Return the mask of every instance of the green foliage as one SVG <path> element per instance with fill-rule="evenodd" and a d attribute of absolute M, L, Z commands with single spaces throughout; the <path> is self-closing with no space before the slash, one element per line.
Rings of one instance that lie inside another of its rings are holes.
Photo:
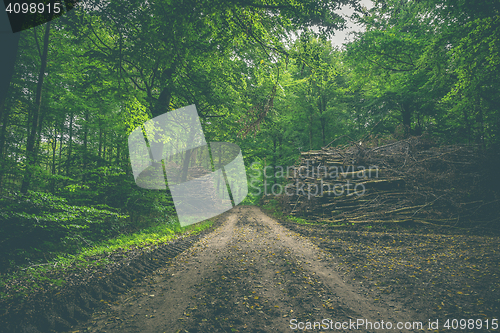
<path fill-rule="evenodd" d="M 281 207 L 277 201 L 276 199 L 263 199 L 264 204 L 261 207 L 274 217 L 278 219 L 296 223 L 301 224 L 311 224 L 311 222 L 310 222 L 305 219 L 299 217 L 288 215 L 283 214 Z"/>
<path fill-rule="evenodd" d="M 19 263 L 31 260 L 36 260 L 46 256 L 45 252 L 63 249 L 70 251 L 78 250 L 83 244 L 88 244 L 114 235 L 125 222 L 127 216 L 119 214 L 110 207 L 105 205 L 98 208 L 93 207 L 68 205 L 67 200 L 48 193 L 29 191 L 26 195 L 16 194 L 9 197 L 5 197 L 0 200 L 0 223 L 2 236 L 1 250 L 3 254 L 2 263 L 3 268 L 9 265 L 9 260 L 14 260 Z M 25 256 L 33 254 L 30 258 Z"/>
<path fill-rule="evenodd" d="M 53 289 L 63 286 L 66 282 L 63 273 L 67 274 L 68 270 L 82 275 L 81 270 L 92 271 L 98 267 L 109 263 L 109 254 L 122 254 L 137 248 L 144 250 L 169 241 L 181 234 L 196 234 L 212 226 L 214 222 L 210 220 L 185 227 L 181 227 L 177 219 L 171 218 L 168 223 L 161 223 L 135 233 L 120 235 L 114 238 L 97 242 L 92 246 L 83 247 L 79 252 L 74 254 L 60 253 L 46 263 L 34 265 L 26 265 L 21 269 L 9 274 L 2 274 L 0 280 L 0 298 L 7 298 L 20 297 L 36 291 Z"/>
<path fill-rule="evenodd" d="M 356 15 L 358 22 L 366 26 L 367 31 L 357 35 L 357 39 L 346 47 L 352 73 L 351 87 L 362 91 L 362 96 L 390 114 L 388 121 L 395 119 L 405 127 L 405 135 L 419 135 L 426 132 L 449 142 L 464 142 L 490 145 L 498 143 L 500 123 L 494 119 L 498 119 L 499 88 L 498 81 L 499 19 L 500 9 L 497 1 L 487 1 L 481 4 L 469 0 L 453 1 L 418 1 L 376 0 L 372 9 Z"/>
<path fill-rule="evenodd" d="M 147 108 L 143 105 L 133 96 L 131 99 L 124 102 L 124 112 L 121 113 L 123 120 L 122 120 L 126 128 L 125 133 L 128 136 L 134 130 L 139 126 L 142 126 L 146 121 L 150 119 L 149 115 L 147 112 Z"/>
<path fill-rule="evenodd" d="M 305 219 L 293 216 L 290 216 L 289 215 L 288 220 L 292 221 L 296 223 L 303 224 L 308 224 L 310 223 L 306 220 Z"/>

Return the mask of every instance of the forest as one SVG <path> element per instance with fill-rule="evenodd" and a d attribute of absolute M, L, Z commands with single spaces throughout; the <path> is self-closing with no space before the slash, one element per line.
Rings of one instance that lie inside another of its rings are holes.
<path fill-rule="evenodd" d="M 457 146 L 475 150 L 470 159 L 455 163 L 478 162 L 463 179 L 479 179 L 469 201 L 481 213 L 469 214 L 467 227 L 475 227 L 474 217 L 481 220 L 490 231 L 499 229 L 498 208 L 500 179 L 498 171 L 500 136 L 500 2 L 493 0 L 373 0 L 370 8 L 356 0 L 158 0 L 153 2 L 136 0 L 85 0 L 63 15 L 41 25 L 21 31 L 12 76 L 0 102 L 0 262 L 1 298 L 10 299 L 65 282 L 52 276 L 35 286 L 27 282 L 14 288 L 9 281 L 18 279 L 31 282 L 32 276 L 68 264 L 90 266 L 87 256 L 126 247 L 158 244 L 173 235 L 198 232 L 212 226 L 210 221 L 188 227 L 179 226 L 170 191 L 142 189 L 135 184 L 130 161 L 127 139 L 134 129 L 152 118 L 189 105 L 196 105 L 207 142 L 230 142 L 240 146 L 249 177 L 258 169 L 298 166 L 307 153 L 358 146 L 373 148 L 414 139 L 430 147 Z M 349 42 L 334 46 L 330 38 L 346 27 L 347 18 L 338 12 L 344 5 L 355 9 L 350 19 L 364 28 L 352 34 Z M 250 189 L 243 205 L 263 205 L 275 208 L 281 201 L 265 197 L 261 174 L 256 191 Z M 266 182 L 284 185 L 288 180 L 273 173 Z M 292 197 L 280 214 L 290 214 L 287 205 L 297 204 Z M 422 203 L 417 215 L 425 211 L 430 203 Z M 425 173 L 425 168 L 403 171 Z M 420 220 L 435 223 L 430 215 Z M 297 222 L 308 217 L 292 217 Z"/>

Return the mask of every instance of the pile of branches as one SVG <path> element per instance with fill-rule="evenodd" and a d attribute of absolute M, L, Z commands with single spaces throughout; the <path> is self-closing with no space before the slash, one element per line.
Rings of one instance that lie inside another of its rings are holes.
<path fill-rule="evenodd" d="M 453 145 L 436 147 L 420 137 L 413 137 L 408 139 L 374 147 L 362 142 L 353 142 L 345 146 L 325 148 L 317 151 L 303 152 L 296 172 L 290 177 L 287 194 L 278 197 L 284 213 L 317 221 L 336 224 L 340 222 L 359 223 L 387 222 L 414 223 L 471 228 L 496 228 L 500 220 L 500 192 L 498 187 L 500 180 L 496 167 L 500 161 L 498 153 L 486 150 L 477 145 Z"/>

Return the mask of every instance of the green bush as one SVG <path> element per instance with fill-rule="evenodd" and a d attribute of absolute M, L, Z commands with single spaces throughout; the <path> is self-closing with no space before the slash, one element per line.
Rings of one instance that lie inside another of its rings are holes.
<path fill-rule="evenodd" d="M 13 264 L 27 263 L 37 259 L 47 259 L 47 253 L 64 249 L 69 252 L 78 250 L 83 245 L 88 246 L 97 241 L 114 236 L 126 225 L 128 216 L 119 214 L 117 210 L 105 205 L 101 205 L 97 208 L 88 206 L 74 206 L 68 204 L 67 199 L 55 196 L 49 193 L 29 191 L 26 195 L 15 193 L 0 199 L 0 232 L 3 236 L 0 242 L 0 250 L 3 255 L 0 261 L 0 271 Z"/>

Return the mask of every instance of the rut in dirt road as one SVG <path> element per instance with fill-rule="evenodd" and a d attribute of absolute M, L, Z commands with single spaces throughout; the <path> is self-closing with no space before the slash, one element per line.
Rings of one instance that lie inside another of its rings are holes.
<path fill-rule="evenodd" d="M 383 305 L 363 295 L 361 291 L 343 281 L 338 274 L 335 258 L 319 249 L 306 239 L 291 232 L 261 212 L 258 207 L 235 207 L 223 216 L 224 221 L 221 226 L 143 281 L 136 287 L 120 297 L 104 311 L 96 312 L 89 321 L 71 330 L 95 332 L 290 332 L 295 323 L 319 322 L 328 323 L 327 319 L 337 322 L 347 322 L 362 319 L 378 322 L 397 322 L 414 321 L 417 317 L 394 304 Z M 360 327 L 359 331 L 376 331 Z"/>

